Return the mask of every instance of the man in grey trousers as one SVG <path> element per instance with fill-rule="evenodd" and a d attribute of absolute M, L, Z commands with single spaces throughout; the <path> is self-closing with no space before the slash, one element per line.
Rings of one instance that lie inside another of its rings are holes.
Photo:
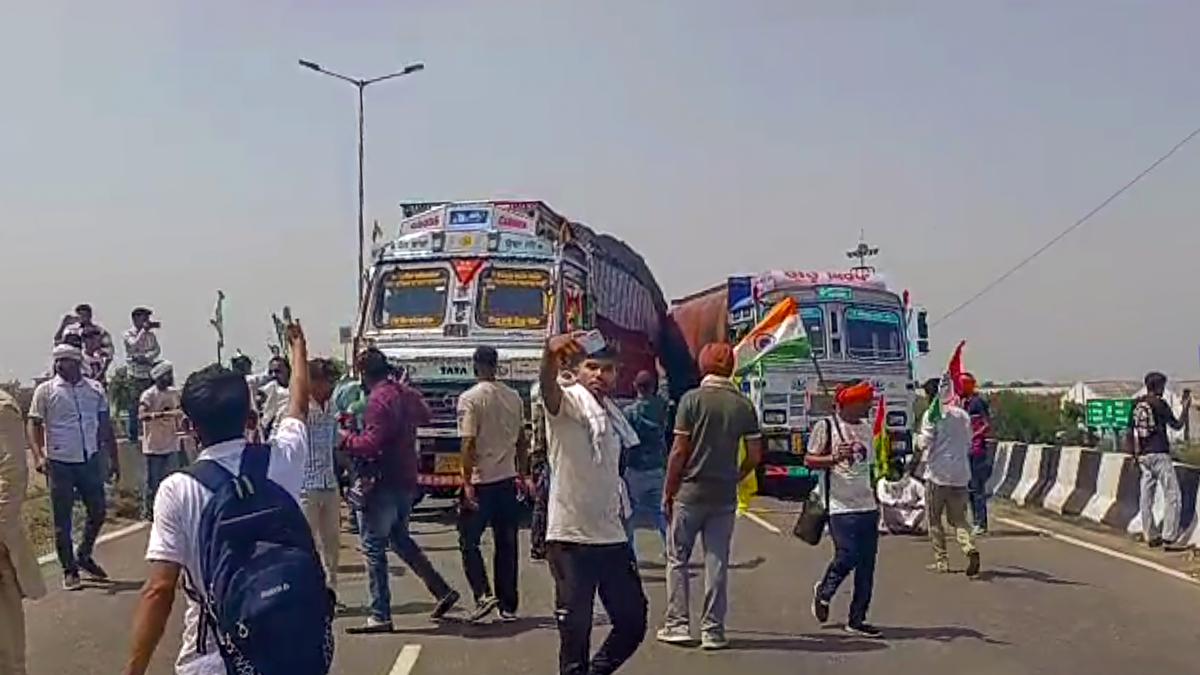
<path fill-rule="evenodd" d="M 762 440 L 756 413 L 751 403 L 730 380 L 734 366 L 734 353 L 728 344 L 709 344 L 700 352 L 699 363 L 704 376 L 700 387 L 687 393 L 681 400 L 675 422 L 675 440 L 669 457 L 663 501 L 669 524 L 667 552 L 668 606 L 664 626 L 656 635 L 661 642 L 679 645 L 693 645 L 690 622 L 688 564 L 697 536 L 701 538 L 705 556 L 705 599 L 701 630 L 701 647 L 708 651 L 728 648 L 724 624 L 727 607 L 727 574 L 737 506 L 737 484 L 757 467 L 762 455 Z M 747 452 L 739 462 L 739 446 L 744 438 Z"/>

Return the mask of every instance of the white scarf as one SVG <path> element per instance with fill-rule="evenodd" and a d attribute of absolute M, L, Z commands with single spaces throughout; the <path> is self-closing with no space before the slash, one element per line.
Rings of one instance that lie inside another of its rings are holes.
<path fill-rule="evenodd" d="M 705 375 L 701 382 L 701 386 L 717 387 L 728 388 L 741 393 L 741 390 L 735 385 L 731 379 L 713 374 Z"/>
<path fill-rule="evenodd" d="M 610 429 L 618 436 L 620 447 L 624 449 L 638 445 L 640 441 L 638 436 L 621 411 L 610 399 L 606 398 L 601 402 L 582 384 L 573 384 L 562 388 L 564 395 L 570 396 L 585 416 L 590 432 L 594 462 L 599 465 L 603 460 L 603 439 Z"/>

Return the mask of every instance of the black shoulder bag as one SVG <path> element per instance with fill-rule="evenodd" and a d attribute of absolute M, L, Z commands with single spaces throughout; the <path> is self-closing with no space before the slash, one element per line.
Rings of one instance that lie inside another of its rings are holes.
<path fill-rule="evenodd" d="M 811 493 L 802 505 L 799 516 L 793 528 L 793 535 L 811 545 L 818 545 L 821 541 L 829 517 L 830 505 L 830 483 L 829 470 L 823 470 L 823 499 L 819 499 L 815 494 Z M 827 441 L 830 453 L 832 453 L 832 434 L 834 425 L 828 419 L 824 421 L 828 425 L 827 434 Z M 840 427 L 838 431 L 840 437 Z"/>

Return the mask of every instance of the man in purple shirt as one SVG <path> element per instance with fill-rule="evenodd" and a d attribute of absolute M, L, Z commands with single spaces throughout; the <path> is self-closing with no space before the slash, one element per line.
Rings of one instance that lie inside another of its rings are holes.
<path fill-rule="evenodd" d="M 417 428 L 430 422 L 430 412 L 419 393 L 391 377 L 391 369 L 384 354 L 374 347 L 359 354 L 355 364 L 363 385 L 369 394 L 361 432 L 343 432 L 343 448 L 352 456 L 368 460 L 378 466 L 378 476 L 366 497 L 363 512 L 363 541 L 371 598 L 370 615 L 365 625 L 347 630 L 352 634 L 388 633 L 393 631 L 387 552 L 389 546 L 421 579 L 437 602 L 432 613 L 433 619 L 440 619 L 458 602 L 460 595 L 448 585 L 410 535 L 409 518 L 417 487 L 417 461 L 416 442 Z"/>

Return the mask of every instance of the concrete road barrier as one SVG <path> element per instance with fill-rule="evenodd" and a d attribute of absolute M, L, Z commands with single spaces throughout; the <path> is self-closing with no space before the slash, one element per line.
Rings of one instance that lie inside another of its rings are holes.
<path fill-rule="evenodd" d="M 1143 530 L 1139 511 L 1140 489 L 1140 471 L 1133 457 L 1122 453 L 1102 452 L 1088 448 L 1002 442 L 996 446 L 993 470 L 989 488 L 994 495 L 1008 499 L 1020 506 L 1043 509 L 1059 515 L 1074 516 L 1133 534 L 1141 534 Z M 1180 520 L 1181 540 L 1194 547 L 1200 547 L 1200 512 L 1200 468 L 1177 463 L 1175 467 L 1182 494 Z M 1162 494 L 1156 496 L 1154 511 L 1157 519 L 1163 516 Z"/>

